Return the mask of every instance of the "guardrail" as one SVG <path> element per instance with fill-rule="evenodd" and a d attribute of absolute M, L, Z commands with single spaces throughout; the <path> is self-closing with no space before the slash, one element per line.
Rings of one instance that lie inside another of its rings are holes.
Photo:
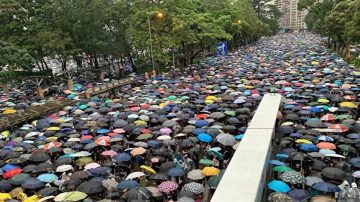
<path fill-rule="evenodd" d="M 104 93 L 111 90 L 112 89 L 118 88 L 126 85 L 131 84 L 135 81 L 135 79 L 131 77 L 128 78 L 119 80 L 114 80 L 110 83 L 103 84 L 99 86 L 93 88 L 87 89 L 85 93 L 87 98 L 90 98 L 91 96 L 99 94 Z"/>
<path fill-rule="evenodd" d="M 211 202 L 258 202 L 263 201 L 263 194 L 266 184 L 268 169 L 268 165 L 267 161 L 271 158 L 272 142 L 274 136 L 276 119 L 281 100 L 281 94 L 266 94 L 263 98 L 254 115 L 243 138 L 231 160 L 212 198 Z"/>
<path fill-rule="evenodd" d="M 74 104 L 77 101 L 64 99 L 65 100 L 62 100 L 50 101 L 42 105 L 34 106 L 31 107 L 27 109 L 22 112 L 17 112 L 13 114 L 6 114 L 2 115 L 0 122 L 0 131 L 13 127 L 19 124 L 34 120 L 40 117 L 48 115 L 56 112 L 62 110 L 65 106 Z"/>

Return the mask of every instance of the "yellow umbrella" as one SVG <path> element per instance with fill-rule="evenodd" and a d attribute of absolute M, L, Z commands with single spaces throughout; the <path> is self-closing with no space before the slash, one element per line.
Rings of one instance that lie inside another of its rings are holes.
<path fill-rule="evenodd" d="M 8 130 L 1 132 L 1 135 L 5 137 L 6 138 L 10 135 L 10 131 Z"/>
<path fill-rule="evenodd" d="M 22 201 L 25 202 L 38 202 L 39 200 L 39 195 L 34 195 L 29 197 Z"/>
<path fill-rule="evenodd" d="M 0 193 L 0 201 L 6 201 L 4 200 L 12 199 L 11 195 L 7 193 Z"/>
<path fill-rule="evenodd" d="M 209 100 L 211 100 L 216 101 L 217 99 L 217 97 L 213 96 L 208 96 L 204 99 Z"/>
<path fill-rule="evenodd" d="M 318 99 L 317 102 L 322 103 L 329 103 L 329 100 L 325 99 Z"/>
<path fill-rule="evenodd" d="M 37 122 L 37 120 L 35 120 L 30 123 L 34 126 L 36 126 Z"/>
<path fill-rule="evenodd" d="M 247 85 L 246 85 L 244 87 L 247 89 L 251 89 L 255 87 Z"/>
<path fill-rule="evenodd" d="M 206 176 L 214 176 L 219 174 L 220 172 L 221 171 L 217 168 L 213 167 L 207 167 L 203 168 L 201 172 Z"/>
<path fill-rule="evenodd" d="M 284 126 L 289 126 L 295 124 L 293 122 L 287 121 L 289 122 L 285 122 L 280 125 Z"/>
<path fill-rule="evenodd" d="M 165 108 L 163 107 L 167 106 L 168 103 L 160 103 L 159 106 L 161 108 Z"/>
<path fill-rule="evenodd" d="M 208 104 L 213 104 L 215 102 L 212 100 L 205 100 L 205 103 Z"/>
<path fill-rule="evenodd" d="M 358 107 L 353 103 L 351 102 L 341 102 L 340 105 L 341 107 L 356 108 Z"/>
<path fill-rule="evenodd" d="M 144 121 L 142 120 L 138 120 L 134 122 L 136 125 L 137 126 L 141 126 L 146 125 L 148 124 Z"/>
<path fill-rule="evenodd" d="M 299 139 L 295 141 L 296 143 L 303 144 L 314 144 L 310 141 L 305 139 Z"/>
<path fill-rule="evenodd" d="M 211 85 L 209 85 L 205 87 L 207 89 L 211 89 L 215 86 Z"/>
<path fill-rule="evenodd" d="M 54 127 L 56 126 L 47 128 L 47 130 L 52 131 L 58 131 L 61 129 L 58 127 Z"/>
<path fill-rule="evenodd" d="M 313 79 L 312 82 L 315 83 L 319 83 L 321 81 L 318 79 Z"/>
<path fill-rule="evenodd" d="M 65 192 L 58 195 L 54 198 L 54 201 L 80 201 L 86 198 L 87 196 L 87 194 L 83 192 L 77 191 L 73 191 L 71 192 Z"/>
<path fill-rule="evenodd" d="M 148 166 L 143 165 L 139 167 L 141 168 L 148 172 L 152 174 L 156 174 L 156 171 L 152 168 Z"/>
<path fill-rule="evenodd" d="M 46 139 L 46 140 L 51 141 L 57 141 L 58 137 L 54 136 L 52 136 L 47 138 Z"/>
<path fill-rule="evenodd" d="M 319 62 L 315 61 L 313 61 L 312 60 L 311 65 L 319 65 Z"/>
<path fill-rule="evenodd" d="M 2 113 L 5 114 L 13 114 L 17 112 L 16 110 L 12 109 L 7 109 Z"/>

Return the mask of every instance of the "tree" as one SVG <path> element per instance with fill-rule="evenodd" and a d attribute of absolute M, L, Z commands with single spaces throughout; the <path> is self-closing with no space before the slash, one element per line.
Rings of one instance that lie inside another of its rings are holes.
<path fill-rule="evenodd" d="M 281 11 L 277 8 L 277 6 L 272 3 L 272 0 L 252 0 L 252 5 L 259 19 L 264 23 L 268 25 L 272 33 L 272 34 L 276 34 L 276 33 L 279 29 L 279 20 L 282 15 Z"/>
<path fill-rule="evenodd" d="M 14 44 L 2 41 L 0 41 L 0 59 L 1 57 L 0 63 L 0 67 L 7 67 L 7 70 L 13 70 L 18 69 L 31 70 L 33 66 L 35 60 L 34 59 L 26 50 L 20 48 Z"/>

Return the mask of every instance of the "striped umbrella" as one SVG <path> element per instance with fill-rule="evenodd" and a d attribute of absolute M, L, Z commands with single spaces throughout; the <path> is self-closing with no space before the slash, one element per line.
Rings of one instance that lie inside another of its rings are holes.
<path fill-rule="evenodd" d="M 162 182 L 158 187 L 158 190 L 161 192 L 168 193 L 177 189 L 178 188 L 178 184 L 176 182 L 172 181 L 166 181 Z"/>

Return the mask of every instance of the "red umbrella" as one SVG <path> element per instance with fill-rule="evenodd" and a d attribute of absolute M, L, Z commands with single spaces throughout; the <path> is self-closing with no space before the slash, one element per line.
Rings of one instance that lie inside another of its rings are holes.
<path fill-rule="evenodd" d="M 15 168 L 13 169 L 8 171 L 3 174 L 3 178 L 6 179 L 12 178 L 14 176 L 21 173 L 22 171 L 22 169 L 20 168 Z"/>
<path fill-rule="evenodd" d="M 334 124 L 329 127 L 331 129 L 335 129 L 337 133 L 338 132 L 343 133 L 343 132 L 347 132 L 349 129 L 343 125 L 341 124 Z"/>
<path fill-rule="evenodd" d="M 336 120 L 336 117 L 332 114 L 327 114 L 323 116 L 320 118 L 320 120 L 325 121 L 332 121 Z"/>
<path fill-rule="evenodd" d="M 85 140 L 93 139 L 93 136 L 91 135 L 84 135 L 80 138 L 82 141 Z"/>

